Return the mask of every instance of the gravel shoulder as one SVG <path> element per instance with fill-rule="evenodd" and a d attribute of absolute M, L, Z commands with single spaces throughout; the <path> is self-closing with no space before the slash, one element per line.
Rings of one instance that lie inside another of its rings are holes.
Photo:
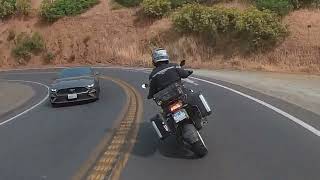
<path fill-rule="evenodd" d="M 14 82 L 15 83 L 12 82 L 0 81 L 0 117 L 13 110 L 25 103 L 35 95 L 34 90 L 29 86 L 22 84 Z"/>
<path fill-rule="evenodd" d="M 320 76 L 314 75 L 290 74 L 275 73 L 263 72 L 248 72 L 238 71 L 218 70 L 214 71 L 206 70 L 196 70 L 194 74 L 202 76 L 215 79 L 224 81 L 251 89 L 286 101 L 299 106 L 320 115 Z"/>

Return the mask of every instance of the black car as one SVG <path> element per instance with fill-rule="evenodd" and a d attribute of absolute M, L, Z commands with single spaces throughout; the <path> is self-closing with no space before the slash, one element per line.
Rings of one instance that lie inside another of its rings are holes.
<path fill-rule="evenodd" d="M 99 98 L 100 88 L 98 76 L 97 77 L 98 73 L 93 70 L 92 68 L 88 67 L 78 67 L 74 68 L 68 68 L 61 71 L 58 76 L 58 79 L 55 80 L 51 86 L 50 93 L 50 101 L 53 106 L 58 104 L 62 104 L 72 102 L 77 102 L 91 100 L 98 100 Z"/>

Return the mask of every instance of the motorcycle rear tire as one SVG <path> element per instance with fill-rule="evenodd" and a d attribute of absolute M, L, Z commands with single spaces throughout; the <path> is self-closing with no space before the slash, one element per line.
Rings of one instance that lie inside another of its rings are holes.
<path fill-rule="evenodd" d="M 198 141 L 193 144 L 192 143 L 191 151 L 197 156 L 201 158 L 205 156 L 206 154 L 207 156 L 208 151 L 206 147 L 202 142 L 200 139 L 199 141 Z"/>
<path fill-rule="evenodd" d="M 183 136 L 185 141 L 189 143 L 190 146 L 191 144 L 191 148 L 190 150 L 197 156 L 201 158 L 205 156 L 208 152 L 207 148 L 199 132 L 195 127 L 193 124 L 186 124 L 184 127 L 184 134 Z"/>

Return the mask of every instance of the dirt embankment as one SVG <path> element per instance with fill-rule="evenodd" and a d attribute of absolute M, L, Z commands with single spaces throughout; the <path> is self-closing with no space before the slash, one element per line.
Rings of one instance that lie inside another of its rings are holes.
<path fill-rule="evenodd" d="M 177 33 L 172 30 L 172 25 L 169 19 L 155 20 L 147 19 L 142 16 L 138 8 L 128 9 L 122 8 L 115 11 L 109 1 L 101 1 L 98 5 L 88 11 L 80 16 L 64 18 L 52 24 L 44 24 L 35 15 L 29 18 L 22 19 L 14 18 L 4 22 L 0 22 L 0 68 L 19 66 L 10 53 L 13 43 L 7 41 L 9 31 L 13 29 L 17 33 L 25 31 L 29 32 L 34 31 L 40 32 L 45 38 L 48 50 L 56 55 L 52 63 L 54 65 L 67 64 L 97 64 L 138 65 L 149 66 L 150 50 L 153 46 L 163 46 L 170 50 L 172 55 L 173 59 L 185 59 L 193 62 L 193 67 L 249 69 L 288 72 L 297 72 L 320 73 L 320 11 L 316 10 L 302 10 L 294 12 L 284 19 L 284 23 L 288 24 L 291 33 L 287 39 L 280 45 L 271 51 L 246 56 L 240 55 L 235 47 L 224 44 L 219 45 L 214 48 L 208 46 L 208 42 L 204 42 L 195 37 L 183 36 Z M 42 56 L 37 57 L 33 57 L 27 66 L 38 66 L 43 64 Z M 39 0 L 34 0 L 35 7 L 40 5 Z"/>

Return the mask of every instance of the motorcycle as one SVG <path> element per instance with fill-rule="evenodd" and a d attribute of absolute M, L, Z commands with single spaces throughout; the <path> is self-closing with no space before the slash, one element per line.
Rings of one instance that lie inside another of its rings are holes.
<path fill-rule="evenodd" d="M 180 83 L 175 83 L 154 95 L 153 99 L 156 103 L 156 104 L 162 108 L 162 112 L 151 119 L 153 127 L 161 140 L 163 140 L 172 135 L 176 136 L 177 142 L 187 148 L 191 150 L 196 156 L 203 157 L 209 152 L 202 137 L 199 132 L 204 126 L 207 122 L 206 117 L 211 114 L 211 109 L 204 97 L 200 92 L 195 92 L 191 89 L 187 89 L 182 82 Z M 141 88 L 145 89 L 149 88 L 149 84 L 143 84 Z M 185 65 L 185 60 L 180 63 L 181 67 Z"/>

